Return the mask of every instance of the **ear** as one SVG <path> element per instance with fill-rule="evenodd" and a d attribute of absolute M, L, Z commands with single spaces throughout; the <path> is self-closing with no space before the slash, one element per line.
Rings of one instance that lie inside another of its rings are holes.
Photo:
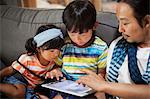
<path fill-rule="evenodd" d="M 97 21 L 96 21 L 93 27 L 93 30 L 97 30 L 95 29 L 99 26 L 99 22 Z"/>
<path fill-rule="evenodd" d="M 150 15 L 146 15 L 144 18 L 143 23 L 143 27 L 148 28 L 149 30 L 150 26 Z"/>

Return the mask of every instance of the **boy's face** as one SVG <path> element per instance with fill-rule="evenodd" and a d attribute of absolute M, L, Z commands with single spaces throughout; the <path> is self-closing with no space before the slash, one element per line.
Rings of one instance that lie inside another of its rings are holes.
<path fill-rule="evenodd" d="M 90 29 L 86 32 L 82 33 L 76 32 L 76 33 L 68 31 L 68 34 L 70 38 L 73 42 L 79 46 L 83 46 L 84 45 L 91 39 L 93 31 L 94 30 Z"/>

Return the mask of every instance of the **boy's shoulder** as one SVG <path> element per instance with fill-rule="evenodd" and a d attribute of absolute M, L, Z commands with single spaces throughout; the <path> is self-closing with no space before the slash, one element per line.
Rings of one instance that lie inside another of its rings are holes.
<path fill-rule="evenodd" d="M 95 36 L 95 39 L 94 44 L 102 46 L 107 46 L 107 43 L 100 38 L 101 37 Z"/>
<path fill-rule="evenodd" d="M 91 44 L 94 45 L 95 45 L 107 47 L 107 43 L 100 38 L 101 37 L 95 36 L 94 35 L 95 39 L 93 43 Z M 62 49 L 63 49 L 67 48 L 72 47 L 70 48 L 75 47 L 77 46 L 73 46 L 75 45 L 71 43 L 71 40 L 69 41 L 64 45 Z"/>

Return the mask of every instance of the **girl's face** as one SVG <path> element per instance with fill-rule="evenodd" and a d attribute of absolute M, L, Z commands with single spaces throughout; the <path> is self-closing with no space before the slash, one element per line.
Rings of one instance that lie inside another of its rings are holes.
<path fill-rule="evenodd" d="M 44 60 L 45 58 L 46 61 L 50 61 L 53 60 L 57 58 L 60 52 L 58 49 L 52 49 L 46 50 L 40 49 L 40 53 Z"/>
<path fill-rule="evenodd" d="M 88 31 L 80 34 L 79 32 L 75 33 L 69 32 L 68 30 L 68 34 L 71 40 L 79 46 L 83 46 L 85 44 L 91 39 L 93 31 L 94 30 L 90 29 Z"/>
<path fill-rule="evenodd" d="M 144 29 L 144 28 L 141 27 L 138 23 L 138 22 L 134 16 L 133 10 L 128 4 L 124 3 L 119 3 L 117 9 L 117 17 L 119 21 L 119 32 L 121 32 L 123 36 L 127 41 L 133 43 L 131 42 L 139 43 L 144 42 L 145 38 L 147 37 L 147 33 Z"/>

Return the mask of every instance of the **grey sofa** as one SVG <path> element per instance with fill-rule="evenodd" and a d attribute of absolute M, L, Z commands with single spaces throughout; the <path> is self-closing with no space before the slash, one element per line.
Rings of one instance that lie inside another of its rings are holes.
<path fill-rule="evenodd" d="M 1 60 L 7 65 L 11 65 L 12 62 L 18 58 L 21 54 L 25 52 L 25 42 L 28 38 L 33 36 L 39 26 L 45 24 L 50 24 L 48 23 L 54 24 L 63 28 L 65 32 L 65 27 L 63 23 L 62 22 L 62 9 L 37 9 L 21 8 L 13 6 L 1 5 L 0 6 L 0 11 L 1 23 L 0 25 L 1 29 L 0 35 L 1 39 L 0 44 L 0 50 Z M 99 22 L 99 26 L 97 27 L 96 34 L 101 37 L 104 41 L 106 41 L 108 45 L 109 45 L 112 40 L 118 36 L 118 32 L 117 29 L 118 25 L 117 20 L 115 16 L 115 14 L 106 12 L 98 12 L 97 17 L 97 21 Z"/>

